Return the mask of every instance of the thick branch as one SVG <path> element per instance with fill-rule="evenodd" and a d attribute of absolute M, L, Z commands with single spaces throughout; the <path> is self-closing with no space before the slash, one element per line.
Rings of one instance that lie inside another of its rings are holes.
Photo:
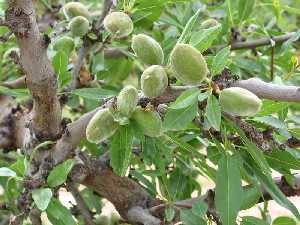
<path fill-rule="evenodd" d="M 15 0 L 9 2 L 9 6 L 6 12 L 6 21 L 9 27 L 16 37 L 21 51 L 21 63 L 24 70 L 25 70 L 27 85 L 33 95 L 34 105 L 32 112 L 32 127 L 35 134 L 38 138 L 53 138 L 57 136 L 60 131 L 61 112 L 59 102 L 56 95 L 57 83 L 56 77 L 52 66 L 47 56 L 47 40 L 40 34 L 37 22 L 36 21 L 36 16 L 32 0 Z"/>
<path fill-rule="evenodd" d="M 132 223 L 142 222 L 141 216 L 148 221 L 160 221 L 147 213 L 146 209 L 154 206 L 160 203 L 160 201 L 150 196 L 138 183 L 127 177 L 120 177 L 113 172 L 109 166 L 109 158 L 105 155 L 99 159 L 88 157 L 82 154 L 80 155 L 82 163 L 78 163 L 73 169 L 70 175 L 71 179 L 93 189 L 97 193 L 111 202 L 116 208 L 122 217 Z M 134 216 L 136 207 L 142 210 L 143 214 L 139 216 Z"/>
<path fill-rule="evenodd" d="M 252 92 L 261 98 L 269 99 L 277 101 L 296 102 L 300 102 L 300 87 L 294 86 L 287 86 L 268 83 L 256 78 L 250 78 L 252 79 L 237 81 L 238 82 L 232 84 L 232 86 L 244 88 Z"/>

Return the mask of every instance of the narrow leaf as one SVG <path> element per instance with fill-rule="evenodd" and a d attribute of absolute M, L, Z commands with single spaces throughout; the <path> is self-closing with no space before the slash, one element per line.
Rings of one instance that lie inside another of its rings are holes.
<path fill-rule="evenodd" d="M 169 108 L 174 109 L 180 109 L 185 108 L 191 105 L 196 103 L 198 99 L 197 100 L 199 93 L 200 95 L 200 90 L 197 88 L 192 88 L 188 90 L 183 92 L 176 100 L 175 102 L 171 104 Z"/>
<path fill-rule="evenodd" d="M 47 188 L 43 188 L 41 189 L 36 189 L 32 191 L 32 197 L 38 209 L 40 209 L 42 211 L 46 210 L 49 204 L 52 197 L 52 193 L 51 189 Z"/>
<path fill-rule="evenodd" d="M 261 149 L 260 149 L 253 143 L 249 140 L 242 129 L 236 125 L 231 121 L 227 119 L 227 121 L 233 129 L 235 129 L 241 138 L 246 148 L 245 148 L 246 150 L 254 160 L 255 162 L 261 169 L 265 174 L 270 174 L 271 171 L 269 166 L 267 162 Z"/>
<path fill-rule="evenodd" d="M 242 196 L 243 192 L 242 188 L 241 181 L 238 158 L 232 156 L 224 155 L 219 162 L 218 166 L 218 170 L 216 184 L 216 206 L 217 210 L 220 214 L 222 221 L 224 225 L 230 225 L 235 224 L 236 218 L 241 206 L 243 200 Z"/>
<path fill-rule="evenodd" d="M 54 198 L 53 197 L 46 211 L 47 212 L 47 216 L 51 223 L 57 225 L 77 225 L 77 224 L 73 218 L 71 212 L 64 206 L 60 203 L 60 201 Z"/>
<path fill-rule="evenodd" d="M 71 92 L 73 94 L 84 98 L 98 100 L 106 98 L 108 98 L 116 96 L 118 93 L 115 91 L 99 88 L 84 88 L 80 89 L 77 89 Z"/>
<path fill-rule="evenodd" d="M 201 9 L 198 9 L 198 10 L 190 19 L 186 25 L 180 37 L 177 42 L 178 43 L 185 43 L 191 34 L 192 32 L 192 30 L 197 20 L 200 13 Z"/>
<path fill-rule="evenodd" d="M 251 167 L 253 171 L 254 171 L 256 176 L 267 192 L 271 195 L 272 199 L 276 201 L 279 204 L 292 212 L 297 219 L 300 219 L 300 215 L 297 209 L 292 202 L 290 202 L 278 187 L 274 182 L 271 176 L 269 175 L 264 174 L 254 165 L 251 166 Z"/>
<path fill-rule="evenodd" d="M 15 177 L 17 176 L 16 172 L 6 167 L 2 167 L 1 169 L 0 167 L 0 177 Z"/>
<path fill-rule="evenodd" d="M 72 168 L 74 164 L 74 160 L 72 159 L 70 159 L 56 166 L 50 173 L 47 179 L 47 182 L 49 186 L 53 188 L 62 184 L 66 181 L 68 175 Z"/>
<path fill-rule="evenodd" d="M 198 110 L 198 106 L 197 102 L 185 108 L 174 110 L 175 109 L 170 109 L 168 110 L 164 120 L 163 122 L 163 126 L 165 130 L 174 130 L 172 131 L 178 130 L 182 130 L 186 129 L 188 125 L 197 115 Z"/>
<path fill-rule="evenodd" d="M 209 122 L 212 126 L 212 127 L 218 131 L 220 130 L 221 118 L 221 109 L 218 101 L 214 95 L 210 95 L 208 98 L 206 109 L 206 116 Z"/>
<path fill-rule="evenodd" d="M 200 52 L 204 52 L 206 50 L 211 46 L 213 42 L 218 36 L 222 29 L 222 28 L 221 24 L 218 25 L 207 29 L 203 29 L 197 32 L 194 32 L 191 37 L 190 44 L 197 48 Z"/>
<path fill-rule="evenodd" d="M 228 59 L 230 55 L 230 46 L 224 48 L 220 51 L 217 54 L 214 58 L 213 60 L 211 72 L 213 76 L 214 75 L 221 73 L 225 66 L 227 65 Z"/>
<path fill-rule="evenodd" d="M 130 164 L 131 157 L 132 153 L 132 149 L 133 133 L 130 126 L 120 126 L 119 130 L 117 132 L 114 136 L 111 143 L 110 150 L 111 155 L 110 153 L 111 158 L 110 162 L 113 169 L 118 175 L 123 176 L 125 175 Z"/>
<path fill-rule="evenodd" d="M 239 0 L 238 4 L 239 20 L 241 22 L 245 20 L 249 17 L 253 10 L 255 4 L 255 0 Z"/>
<path fill-rule="evenodd" d="M 272 225 L 296 225 L 296 221 L 292 218 L 283 216 L 282 217 L 278 217 L 273 221 Z"/>

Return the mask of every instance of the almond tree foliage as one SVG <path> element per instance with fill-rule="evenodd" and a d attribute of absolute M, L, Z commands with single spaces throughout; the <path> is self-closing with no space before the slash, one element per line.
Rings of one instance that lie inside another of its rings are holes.
<path fill-rule="evenodd" d="M 187 225 L 221 224 L 226 225 L 296 224 L 300 217 L 298 209 L 287 197 L 300 195 L 300 175 L 296 173 L 300 168 L 300 124 L 299 107 L 300 97 L 299 78 L 300 72 L 299 29 L 300 13 L 298 0 L 85 0 L 75 2 L 60 0 L 1 0 L 0 41 L 1 68 L 0 105 L 0 184 L 3 191 L 0 196 L 0 224 L 42 224 L 41 215 L 45 215 L 53 225 L 95 224 L 141 224 L 152 225 L 181 223 Z M 290 217 L 269 217 L 268 200 L 273 200 L 290 211 Z M 103 198 L 114 204 L 121 218 L 108 218 L 101 216 Z M 66 208 L 59 197 L 61 189 L 71 193 L 77 203 Z M 241 216 L 240 211 L 255 207 L 262 202 L 261 217 Z M 207 191 L 200 180 L 204 177 L 215 183 L 215 188 Z M 274 177 L 275 170 L 280 176 Z"/>

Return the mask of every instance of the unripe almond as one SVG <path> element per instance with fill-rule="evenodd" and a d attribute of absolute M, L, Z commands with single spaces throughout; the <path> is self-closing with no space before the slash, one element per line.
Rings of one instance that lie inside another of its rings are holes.
<path fill-rule="evenodd" d="M 159 65 L 163 64 L 164 58 L 164 54 L 162 49 L 159 43 L 154 39 L 153 38 L 143 34 L 138 34 L 133 37 L 132 42 L 132 48 L 138 58 L 144 63 L 150 65 Z"/>
<path fill-rule="evenodd" d="M 143 72 L 143 73 L 141 77 L 141 88 L 145 96 L 153 98 L 162 95 L 165 91 L 168 85 L 168 77 L 163 67 L 158 65 L 154 65 L 149 67 Z"/>
<path fill-rule="evenodd" d="M 89 18 L 90 16 L 90 14 L 88 10 L 82 3 L 78 2 L 70 2 L 64 5 L 64 12 L 66 16 L 66 17 L 71 18 L 77 17 L 78 16 L 82 16 L 86 18 Z"/>
<path fill-rule="evenodd" d="M 81 16 L 76 16 L 78 17 L 75 17 L 70 21 L 69 26 L 71 32 L 73 36 L 77 36 L 81 37 L 87 34 L 89 30 L 89 22 L 86 18 Z"/>
<path fill-rule="evenodd" d="M 68 3 L 64 5 L 64 12 L 67 18 L 73 18 L 77 16 L 82 16 L 88 18 L 89 18 L 90 14 L 88 10 L 82 3 L 78 2 L 68 2 Z"/>
<path fill-rule="evenodd" d="M 138 92 L 136 88 L 130 85 L 128 85 L 122 89 L 117 98 L 117 108 L 120 113 L 125 116 L 129 116 L 135 109 L 137 105 L 138 101 Z"/>
<path fill-rule="evenodd" d="M 139 127 L 140 127 L 144 134 L 150 137 L 157 137 L 161 136 L 162 132 L 162 121 L 158 113 L 154 111 L 149 111 L 145 110 L 140 107 L 137 107 L 135 111 L 133 113 L 131 119 L 136 122 Z"/>
<path fill-rule="evenodd" d="M 222 90 L 220 93 L 219 99 L 222 110 L 228 113 L 238 116 L 253 116 L 259 112 L 261 108 L 262 104 L 262 102 L 256 95 L 249 91 L 245 89 L 238 87 L 232 87 Z"/>
<path fill-rule="evenodd" d="M 74 50 L 75 44 L 73 38 L 66 36 L 62 36 L 64 37 L 61 37 L 55 40 L 53 47 L 54 50 L 57 51 L 64 50 L 62 51 L 67 51 L 68 54 L 72 52 Z"/>
<path fill-rule="evenodd" d="M 119 127 L 118 123 L 114 121 L 114 118 L 112 114 L 108 108 L 107 108 L 99 110 L 94 116 L 93 116 L 88 125 L 86 129 L 86 136 L 89 141 L 95 143 L 99 143 L 105 140 L 110 137 L 116 132 Z"/>
<path fill-rule="evenodd" d="M 104 25 L 105 29 L 109 31 L 112 34 L 116 35 L 117 37 L 121 37 L 128 36 L 133 30 L 133 23 L 131 19 L 126 13 L 122 12 L 113 12 L 111 13 L 105 17 L 104 21 Z"/>
<path fill-rule="evenodd" d="M 207 65 L 205 60 L 202 55 L 197 49 L 190 45 L 186 44 L 177 44 L 173 50 L 171 54 L 171 61 L 172 69 L 175 73 L 174 76 L 185 84 L 192 85 L 198 85 L 207 77 L 208 71 Z"/>
<path fill-rule="evenodd" d="M 201 23 L 201 28 L 206 29 L 216 26 L 219 24 L 217 20 L 213 19 L 208 19 L 204 21 Z"/>

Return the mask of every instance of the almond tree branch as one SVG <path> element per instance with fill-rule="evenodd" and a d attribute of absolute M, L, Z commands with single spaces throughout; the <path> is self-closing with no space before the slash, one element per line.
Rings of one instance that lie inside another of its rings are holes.
<path fill-rule="evenodd" d="M 263 46 L 270 45 L 271 45 L 271 39 L 277 44 L 284 42 L 291 38 L 296 33 L 294 32 L 286 34 L 267 38 L 263 38 L 251 41 L 240 42 L 236 42 L 231 44 L 231 50 L 232 50 L 251 49 Z M 213 49 L 217 50 L 225 47 L 229 45 L 220 45 L 218 46 L 214 46 Z"/>
<path fill-rule="evenodd" d="M 31 92 L 33 98 L 34 104 L 32 112 L 32 128 L 37 138 L 42 138 L 46 139 L 51 138 L 56 138 L 60 132 L 61 110 L 59 102 L 56 95 L 57 83 L 56 76 L 52 66 L 47 56 L 47 47 L 48 43 L 46 39 L 40 34 L 36 18 L 33 2 L 30 0 L 10 0 L 5 14 L 6 22 L 11 30 L 16 36 L 21 52 L 21 63 L 26 73 L 27 85 Z"/>
<path fill-rule="evenodd" d="M 258 97 L 277 101 L 296 102 L 300 102 L 300 87 L 294 86 L 276 85 L 278 84 L 267 83 L 257 78 L 251 78 L 247 80 L 236 81 L 238 82 L 232 84 L 232 86 L 244 88 L 252 92 L 258 96 Z"/>
<path fill-rule="evenodd" d="M 25 88 L 26 86 L 26 76 L 23 76 L 15 80 L 10 81 L 6 81 L 1 84 L 1 86 L 7 87 L 12 89 Z"/>

